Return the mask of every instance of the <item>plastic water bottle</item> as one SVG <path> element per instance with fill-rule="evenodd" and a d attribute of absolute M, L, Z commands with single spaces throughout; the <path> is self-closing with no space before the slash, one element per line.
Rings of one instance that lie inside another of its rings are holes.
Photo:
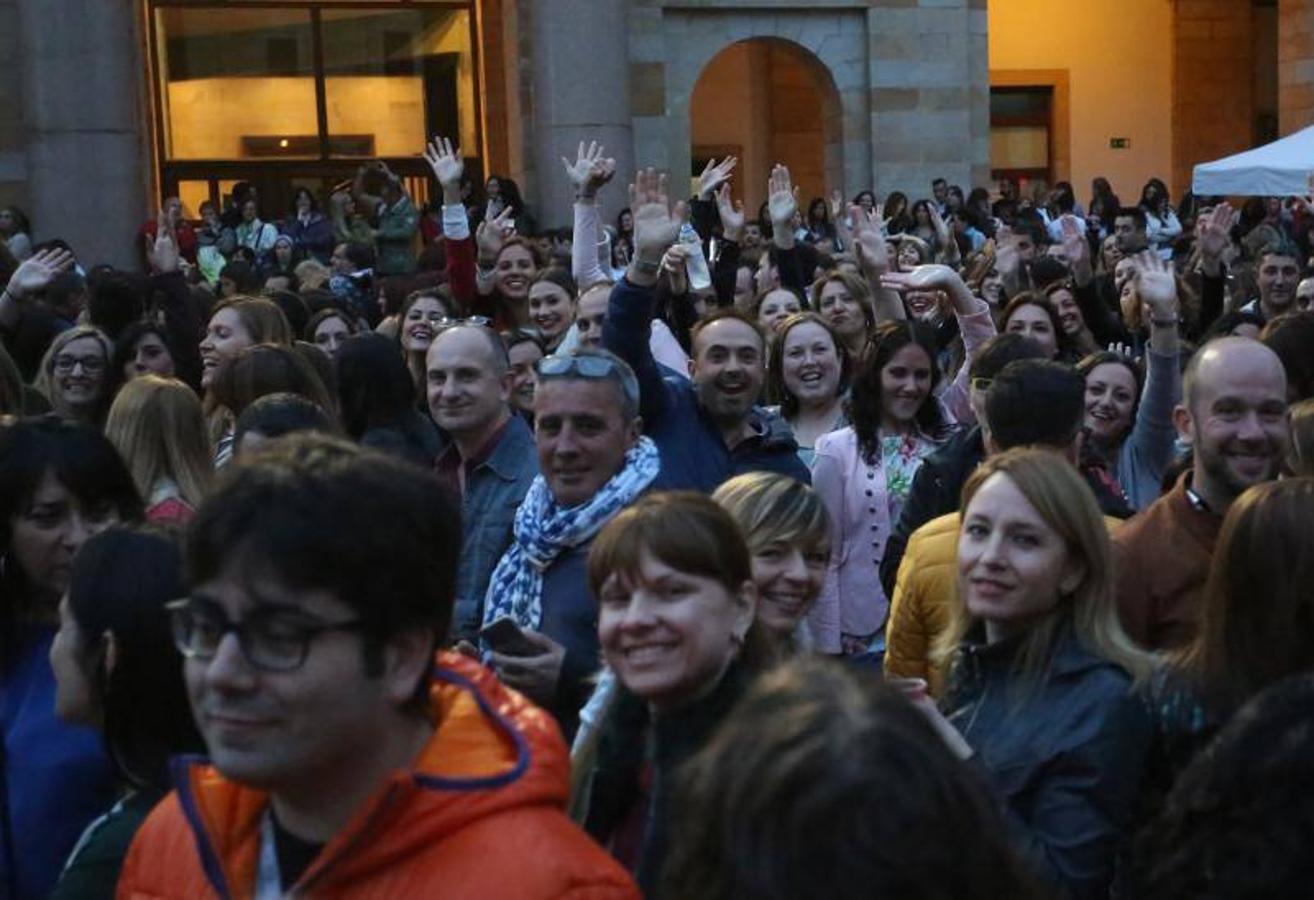
<path fill-rule="evenodd" d="M 686 270 L 690 288 L 694 290 L 704 290 L 712 285 L 706 258 L 703 251 L 700 237 L 690 223 L 686 222 L 681 227 L 679 241 L 686 246 Z"/>

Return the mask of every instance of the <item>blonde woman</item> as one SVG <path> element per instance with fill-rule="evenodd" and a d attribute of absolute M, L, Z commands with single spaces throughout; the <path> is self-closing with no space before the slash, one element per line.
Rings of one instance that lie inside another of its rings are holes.
<path fill-rule="evenodd" d="M 965 483 L 958 546 L 958 599 L 937 649 L 941 661 L 952 658 L 946 735 L 958 737 L 963 753 L 976 756 L 1007 807 L 1016 844 L 1038 875 L 1073 897 L 1106 897 L 1114 874 L 1116 852 L 1136 806 L 1151 734 L 1147 710 L 1130 689 L 1151 669 L 1151 660 L 1123 633 L 1116 610 L 1110 542 L 1096 500 L 1077 469 L 1055 452 L 1025 447 L 986 460 Z"/>
<path fill-rule="evenodd" d="M 756 617 L 784 657 L 817 646 L 812 633 L 832 633 L 838 630 L 837 609 L 819 609 L 814 606 L 823 586 L 830 557 L 829 522 L 824 504 L 810 486 L 788 476 L 767 472 L 754 472 L 734 477 L 721 485 L 711 498 L 729 513 L 743 532 L 750 552 L 752 575 L 759 596 Z M 829 630 L 823 622 L 814 626 L 811 619 L 817 614 L 837 617 Z M 837 653 L 839 647 L 823 648 Z"/>
<path fill-rule="evenodd" d="M 192 389 L 176 379 L 147 375 L 126 383 L 111 406 L 106 425 L 106 434 L 125 462 L 141 495 L 146 501 L 146 519 L 157 524 L 182 525 L 189 520 L 207 491 L 213 472 L 212 458 L 201 404 Z"/>
<path fill-rule="evenodd" d="M 63 331 L 55 337 L 41 361 L 34 386 L 50 403 L 52 411 L 61 419 L 80 422 L 100 428 L 108 402 L 109 366 L 113 353 L 112 343 L 106 335 L 95 327 L 82 325 Z"/>

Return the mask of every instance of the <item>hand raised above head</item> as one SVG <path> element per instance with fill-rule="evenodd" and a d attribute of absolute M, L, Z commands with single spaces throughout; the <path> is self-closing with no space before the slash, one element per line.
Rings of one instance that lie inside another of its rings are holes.
<path fill-rule="evenodd" d="M 672 206 L 668 195 L 667 176 L 650 167 L 636 172 L 635 182 L 629 187 L 630 205 L 633 222 L 633 240 L 636 256 L 645 263 L 657 264 L 667 249 L 677 238 L 684 219 L 685 205 L 681 201 Z"/>

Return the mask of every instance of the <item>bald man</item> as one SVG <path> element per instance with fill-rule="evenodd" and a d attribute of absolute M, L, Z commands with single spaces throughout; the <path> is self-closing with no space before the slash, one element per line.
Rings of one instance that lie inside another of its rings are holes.
<path fill-rule="evenodd" d="M 1222 519 L 1232 502 L 1248 488 L 1275 477 L 1288 440 L 1286 375 L 1277 355 L 1256 340 L 1240 337 L 1224 337 L 1206 344 L 1192 358 L 1185 373 L 1183 402 L 1173 412 L 1178 433 L 1192 446 L 1193 462 L 1171 491 L 1134 518 L 1114 537 L 1119 605 L 1125 630 L 1136 641 L 1148 649 L 1177 648 L 1189 642 L 1196 632 L 1203 590 Z"/>
<path fill-rule="evenodd" d="M 492 571 L 511 543 L 514 517 L 539 469 L 533 435 L 525 420 L 508 408 L 512 381 L 507 353 L 499 336 L 486 326 L 464 325 L 445 329 L 434 338 L 426 355 L 426 395 L 431 417 L 451 442 L 436 462 L 436 473 L 461 501 L 462 549 L 459 559 L 452 627 L 454 637 L 474 641 L 482 616 L 482 603 Z"/>

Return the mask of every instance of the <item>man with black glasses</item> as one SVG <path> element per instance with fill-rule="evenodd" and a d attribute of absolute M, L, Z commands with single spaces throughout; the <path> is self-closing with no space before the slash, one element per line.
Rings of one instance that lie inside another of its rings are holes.
<path fill-rule="evenodd" d="M 210 759 L 179 762 L 176 791 L 155 809 L 134 840 L 119 885 L 119 896 L 361 896 L 558 897 L 576 889 L 607 897 L 637 897 L 625 873 L 564 816 L 569 766 L 558 731 L 539 712 L 466 657 L 433 651 L 448 624 L 459 526 L 455 509 L 435 477 L 384 456 L 324 436 L 295 436 L 260 449 L 231 469 L 194 519 L 185 548 L 191 594 L 170 607 L 195 719 L 210 751 Z M 513 865 L 494 864 L 511 848 L 526 848 Z"/>
<path fill-rule="evenodd" d="M 500 679 L 550 709 L 569 738 L 575 732 L 578 713 L 592 689 L 592 677 L 600 667 L 596 604 L 588 587 L 587 560 L 593 537 L 608 521 L 650 487 L 662 466 L 655 443 L 641 434 L 638 379 L 627 364 L 606 350 L 578 349 L 569 354 L 539 360 L 535 398 L 535 433 L 540 471 L 517 514 L 511 547 L 493 572 L 484 606 L 485 643 Z"/>

